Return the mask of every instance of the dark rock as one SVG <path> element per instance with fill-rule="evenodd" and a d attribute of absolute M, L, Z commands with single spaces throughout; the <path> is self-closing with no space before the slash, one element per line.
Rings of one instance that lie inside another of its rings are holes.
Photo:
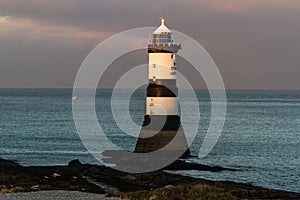
<path fill-rule="evenodd" d="M 124 193 L 149 190 L 147 191 L 151 191 L 171 185 L 181 188 L 189 188 L 197 184 L 204 187 L 208 186 L 212 188 L 220 189 L 236 198 L 269 199 L 300 199 L 300 194 L 289 192 L 269 189 L 258 187 L 248 184 L 244 184 L 226 181 L 212 181 L 184 176 L 177 174 L 171 174 L 161 170 L 154 172 L 137 174 L 121 172 L 108 167 L 95 165 L 81 164 L 79 160 L 70 161 L 69 166 L 33 166 L 25 167 L 17 164 L 16 162 L 0 159 L 0 185 L 4 186 L 8 188 L 15 186 L 22 187 L 27 192 L 36 191 L 37 185 L 39 190 L 74 190 L 79 191 L 83 189 L 87 192 L 106 194 L 101 185 L 106 185 L 115 188 Z M 228 169 L 207 166 L 179 161 L 166 168 L 169 169 L 191 169 L 215 171 L 224 170 Z M 55 173 L 61 175 L 57 177 L 52 177 Z M 92 182 L 88 179 L 96 181 Z M 102 183 L 99 185 L 94 183 Z"/>
<path fill-rule="evenodd" d="M 178 160 L 168 166 L 163 169 L 166 170 L 190 170 L 207 171 L 215 172 L 224 171 L 240 171 L 239 169 L 225 168 L 217 166 L 210 166 L 201 164 L 193 163 L 189 163 L 182 160 Z"/>
<path fill-rule="evenodd" d="M 76 159 L 71 161 L 68 163 L 68 166 L 72 167 L 73 166 L 80 166 L 83 164 L 78 160 L 80 159 Z"/>
<path fill-rule="evenodd" d="M 20 164 L 15 161 L 3 159 L 0 158 L 0 166 L 8 166 L 13 167 L 20 166 L 18 165 Z"/>

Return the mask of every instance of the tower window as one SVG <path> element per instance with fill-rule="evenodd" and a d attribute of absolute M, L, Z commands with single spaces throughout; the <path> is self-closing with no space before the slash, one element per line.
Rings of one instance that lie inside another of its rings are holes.
<path fill-rule="evenodd" d="M 156 64 L 152 64 L 153 68 L 156 68 Z"/>

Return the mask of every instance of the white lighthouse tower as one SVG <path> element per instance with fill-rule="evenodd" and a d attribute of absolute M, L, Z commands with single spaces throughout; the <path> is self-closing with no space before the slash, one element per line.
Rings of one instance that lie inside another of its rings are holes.
<path fill-rule="evenodd" d="M 160 16 L 161 24 L 153 33 L 152 41 L 148 45 L 149 64 L 148 69 L 148 75 L 149 83 L 147 89 L 146 110 L 146 114 L 144 120 L 143 126 L 134 152 L 141 153 L 152 152 L 160 149 L 167 145 L 175 136 L 176 134 L 180 134 L 180 141 L 174 146 L 174 150 L 178 150 L 187 149 L 183 156 L 184 157 L 189 156 L 189 151 L 180 121 L 180 117 L 178 111 L 178 98 L 177 100 L 178 90 L 176 84 L 176 53 L 181 49 L 181 45 L 173 43 L 172 37 L 172 33 L 165 24 L 165 19 Z M 155 135 L 151 134 L 155 131 Z"/>

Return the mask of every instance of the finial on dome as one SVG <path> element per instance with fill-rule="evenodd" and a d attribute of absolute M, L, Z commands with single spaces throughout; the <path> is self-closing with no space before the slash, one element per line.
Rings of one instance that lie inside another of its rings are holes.
<path fill-rule="evenodd" d="M 159 18 L 162 24 L 164 24 L 164 22 L 165 20 L 163 16 L 160 16 Z"/>
<path fill-rule="evenodd" d="M 161 25 L 152 33 L 156 34 L 169 33 L 171 33 L 171 32 L 164 23 L 165 23 L 165 18 L 162 16 L 160 16 L 159 18 L 161 21 Z"/>

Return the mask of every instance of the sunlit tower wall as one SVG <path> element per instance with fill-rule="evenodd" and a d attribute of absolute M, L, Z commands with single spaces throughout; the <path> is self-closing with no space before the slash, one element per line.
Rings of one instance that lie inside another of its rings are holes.
<path fill-rule="evenodd" d="M 179 142 L 172 146 L 172 150 L 176 151 L 179 150 L 187 149 L 181 157 L 187 157 L 190 153 L 189 148 L 188 150 L 186 139 L 182 128 L 178 108 L 179 110 L 177 95 L 178 97 L 178 89 L 176 85 L 176 53 L 181 49 L 181 45 L 173 43 L 172 37 L 172 33 L 165 24 L 165 19 L 161 16 L 161 25 L 153 32 L 152 41 L 149 42 L 148 47 L 148 75 L 149 83 L 147 88 L 146 109 L 146 113 L 141 131 L 136 145 L 135 152 L 140 153 L 146 153 L 158 150 L 169 144 L 176 134 L 179 136 Z"/>

